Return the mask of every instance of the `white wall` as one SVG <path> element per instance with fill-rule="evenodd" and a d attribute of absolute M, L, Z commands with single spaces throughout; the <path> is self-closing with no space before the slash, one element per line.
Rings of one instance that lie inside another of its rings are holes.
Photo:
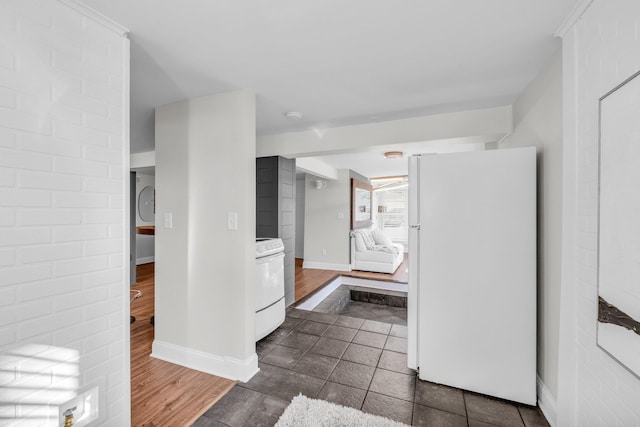
<path fill-rule="evenodd" d="M 0 2 L 0 197 L 0 373 L 0 413 L 2 425 L 17 425 L 8 420 L 16 418 L 23 420 L 19 425 L 58 425 L 58 405 L 88 388 L 99 387 L 99 418 L 94 425 L 129 425 L 130 421 L 128 211 L 129 160 L 128 121 L 128 83 L 129 43 L 124 29 L 105 22 L 82 6 L 69 2 L 74 8 L 54 0 L 29 1 L 12 0 Z"/>
<path fill-rule="evenodd" d="M 148 152 L 132 153 L 130 155 L 130 166 L 133 170 L 133 168 L 140 168 L 155 167 L 155 151 L 146 151 Z"/>
<path fill-rule="evenodd" d="M 473 137 L 475 142 L 491 142 L 499 140 L 511 131 L 511 106 L 500 107 L 425 116 L 366 124 L 322 129 L 315 129 L 308 131 L 265 135 L 258 138 L 257 151 L 258 157 L 280 155 L 288 158 L 351 151 L 356 151 L 374 146 L 455 138 Z"/>
<path fill-rule="evenodd" d="M 314 175 L 322 179 L 329 179 L 333 180 L 337 179 L 337 169 L 321 160 L 316 158 L 308 157 L 300 157 L 296 159 L 296 167 L 298 172 L 302 172 Z"/>
<path fill-rule="evenodd" d="M 229 378 L 247 380 L 257 371 L 257 358 L 255 354 L 255 303 L 254 299 L 255 249 L 255 97 L 251 92 L 240 91 L 177 102 L 156 109 L 156 190 L 157 195 L 155 333 L 152 356 Z M 228 213 L 237 213 L 238 223 L 237 231 L 228 229 Z M 163 227 L 165 214 L 173 214 L 173 229 Z"/>
<path fill-rule="evenodd" d="M 549 418 L 555 417 L 557 390 L 561 268 L 562 222 L 562 54 L 560 49 L 545 67 L 514 103 L 513 109 L 514 123 L 514 133 L 501 144 L 500 148 L 533 146 L 537 147 L 538 227 L 538 338 L 537 343 L 538 353 L 537 372 L 543 384 L 551 395 L 551 402 L 540 401 Z M 543 393 L 539 393 L 539 398 L 547 397 Z"/>
<path fill-rule="evenodd" d="M 326 187 L 318 190 L 314 186 L 314 181 L 318 179 L 312 175 L 306 174 L 305 195 L 304 250 L 304 268 L 315 268 L 350 271 L 350 260 L 349 256 L 350 246 L 350 194 L 351 190 L 349 170 L 338 170 L 338 180 L 326 180 Z"/>
<path fill-rule="evenodd" d="M 304 231 L 305 207 L 306 179 L 305 181 L 306 174 L 299 174 L 296 178 L 296 190 L 295 225 L 295 258 L 304 258 Z"/>
<path fill-rule="evenodd" d="M 155 261 L 154 260 L 155 254 L 155 237 L 152 235 L 146 235 L 136 234 L 136 264 L 138 265 Z M 138 207 L 140 194 L 145 187 L 150 186 L 155 188 L 155 176 L 138 173 L 136 175 L 136 226 L 142 226 L 155 225 L 155 221 L 144 221 L 140 216 L 140 212 Z"/>
<path fill-rule="evenodd" d="M 640 41 L 638 37 L 638 28 L 640 24 L 640 2 L 633 0 L 595 0 L 577 22 L 569 27 L 563 39 L 564 109 L 564 126 L 563 248 L 560 351 L 560 363 L 558 389 L 558 426 L 640 426 L 640 380 L 596 346 L 597 282 L 597 235 L 598 209 L 597 188 L 598 166 L 598 99 L 640 68 Z"/>

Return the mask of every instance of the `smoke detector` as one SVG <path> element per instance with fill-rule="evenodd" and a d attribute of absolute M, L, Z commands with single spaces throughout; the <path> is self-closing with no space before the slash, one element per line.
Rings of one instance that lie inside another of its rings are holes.
<path fill-rule="evenodd" d="M 285 115 L 288 119 L 296 121 L 302 119 L 303 115 L 300 112 L 293 111 L 285 113 Z"/>

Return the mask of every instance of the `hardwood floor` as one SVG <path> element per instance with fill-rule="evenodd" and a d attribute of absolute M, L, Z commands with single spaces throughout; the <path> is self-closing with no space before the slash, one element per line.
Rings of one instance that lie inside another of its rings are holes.
<path fill-rule="evenodd" d="M 333 280 L 339 275 L 351 277 L 355 277 L 378 280 L 394 281 L 408 283 L 408 257 L 406 253 L 403 262 L 398 268 L 394 274 L 380 273 L 361 271 L 354 270 L 350 272 L 343 272 L 331 270 L 311 269 L 306 269 L 302 268 L 303 260 L 297 257 L 295 261 L 295 301 L 298 302 Z"/>
<path fill-rule="evenodd" d="M 186 368 L 150 357 L 155 328 L 149 323 L 154 310 L 154 263 L 139 265 L 137 271 L 138 282 L 131 288 L 143 291 L 142 296 L 131 303 L 131 314 L 137 318 L 131 326 L 131 394 L 132 426 L 189 426 L 235 385 L 233 381 Z"/>
<path fill-rule="evenodd" d="M 295 302 L 299 301 L 316 290 L 322 287 L 340 274 L 340 272 L 331 270 L 309 269 L 303 269 L 302 266 L 303 260 L 296 257 L 295 264 Z"/>

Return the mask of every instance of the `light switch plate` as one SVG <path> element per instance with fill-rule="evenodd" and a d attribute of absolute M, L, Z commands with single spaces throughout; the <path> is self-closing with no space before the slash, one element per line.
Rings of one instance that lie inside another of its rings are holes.
<path fill-rule="evenodd" d="M 228 225 L 228 230 L 237 230 L 238 228 L 238 213 L 236 212 L 228 212 L 228 222 L 227 227 Z"/>
<path fill-rule="evenodd" d="M 172 213 L 168 212 L 169 213 L 164 213 L 164 228 L 167 229 L 171 229 L 173 228 L 173 224 Z"/>

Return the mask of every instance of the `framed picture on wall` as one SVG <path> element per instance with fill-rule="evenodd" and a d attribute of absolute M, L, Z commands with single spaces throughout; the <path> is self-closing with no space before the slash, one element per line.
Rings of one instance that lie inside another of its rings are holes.
<path fill-rule="evenodd" d="M 356 179 L 351 179 L 352 192 L 351 197 L 351 228 L 354 229 L 371 227 L 372 223 L 372 186 L 369 184 Z"/>
<path fill-rule="evenodd" d="M 640 378 L 640 143 L 640 71 L 600 98 L 599 180 L 598 251 L 598 302 L 597 345 Z"/>

